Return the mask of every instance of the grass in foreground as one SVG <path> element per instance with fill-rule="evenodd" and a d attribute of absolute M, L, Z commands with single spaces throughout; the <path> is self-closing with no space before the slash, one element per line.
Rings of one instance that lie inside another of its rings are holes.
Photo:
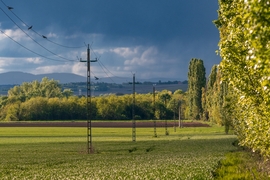
<path fill-rule="evenodd" d="M 131 128 L 93 128 L 93 145 L 95 150 L 95 154 L 87 154 L 86 145 L 86 128 L 1 128 L 0 135 L 0 153 L 1 157 L 0 166 L 0 179 L 197 179 L 213 179 L 212 172 L 220 160 L 224 159 L 226 152 L 237 150 L 232 144 L 235 139 L 234 135 L 224 135 L 223 128 L 214 127 L 210 128 L 188 128 L 178 129 L 175 133 L 173 128 L 169 128 L 170 135 L 166 137 L 164 128 L 157 128 L 158 138 L 153 137 L 153 128 L 141 128 L 136 131 L 136 142 L 132 142 L 131 132 Z"/>
<path fill-rule="evenodd" d="M 269 168 L 270 170 L 270 163 L 266 161 L 258 154 L 252 153 L 251 151 L 245 150 L 241 150 L 237 151 L 226 154 L 226 158 L 220 161 L 220 162 L 217 167 L 217 168 L 213 173 L 215 179 L 224 179 L 228 180 L 243 179 L 258 179 L 263 180 L 270 179 Z"/>

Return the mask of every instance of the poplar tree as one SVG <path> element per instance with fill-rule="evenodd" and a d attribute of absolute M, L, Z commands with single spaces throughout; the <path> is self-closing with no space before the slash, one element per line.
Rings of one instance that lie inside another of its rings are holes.
<path fill-rule="evenodd" d="M 260 153 L 270 159 L 270 137 L 269 133 L 270 125 L 269 121 L 270 113 L 270 55 L 270 20 L 270 9 L 269 0 L 219 0 L 218 20 L 214 21 L 220 32 L 219 52 L 222 58 L 220 68 L 223 78 L 231 85 L 233 90 L 236 95 L 237 106 L 235 108 L 235 112 L 234 129 L 238 137 L 240 144 Z"/>
<path fill-rule="evenodd" d="M 208 120 L 213 121 L 213 110 L 215 107 L 216 98 L 214 98 L 214 89 L 217 77 L 217 65 L 214 65 L 211 70 L 211 72 L 209 76 L 207 81 L 207 85 L 205 89 L 204 90 L 204 107 L 203 107 L 205 119 Z"/>
<path fill-rule="evenodd" d="M 207 83 L 205 95 L 205 99 L 204 114 L 207 114 L 208 120 L 216 124 L 223 125 L 225 128 L 225 132 L 228 133 L 230 128 L 232 127 L 232 123 L 235 104 L 235 100 L 234 102 L 235 96 L 231 88 L 226 81 L 222 80 L 222 75 L 217 65 L 214 65 L 211 70 L 211 72 L 208 78 Z"/>
<path fill-rule="evenodd" d="M 189 65 L 188 80 L 188 107 L 189 105 L 188 114 L 189 118 L 194 119 L 201 119 L 203 111 L 202 104 L 202 88 L 205 87 L 206 81 L 205 73 L 205 69 L 204 65 L 203 60 L 194 58 L 192 58 Z"/>

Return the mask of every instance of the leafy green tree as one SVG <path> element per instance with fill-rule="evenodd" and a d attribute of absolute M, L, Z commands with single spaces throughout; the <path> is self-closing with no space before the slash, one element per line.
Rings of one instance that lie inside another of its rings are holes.
<path fill-rule="evenodd" d="M 155 114 L 156 118 L 160 120 L 165 119 L 166 119 L 166 108 L 164 103 L 160 101 L 158 101 L 155 103 L 156 111 L 155 109 Z"/>
<path fill-rule="evenodd" d="M 170 101 L 172 94 L 173 93 L 167 90 L 163 90 L 162 92 L 158 93 L 158 97 L 160 101 L 162 101 L 165 105 L 166 107 L 169 100 Z"/>
<path fill-rule="evenodd" d="M 178 94 L 183 94 L 184 93 L 183 90 L 179 89 L 176 90 L 176 92 L 175 90 L 173 94 L 175 95 Z"/>
<path fill-rule="evenodd" d="M 235 109 L 234 127 L 241 145 L 247 146 L 254 151 L 257 151 L 269 158 L 270 156 L 270 137 L 269 133 L 270 125 L 269 121 L 270 113 L 270 70 L 269 66 L 270 62 L 270 43 L 269 39 L 270 35 L 270 6 L 268 0 L 219 0 L 219 18 L 214 22 L 218 28 L 220 33 L 219 52 L 222 58 L 220 69 L 223 77 L 229 84 L 232 88 L 236 97 L 237 105 Z"/>
<path fill-rule="evenodd" d="M 97 102 L 98 116 L 102 118 L 103 119 L 118 119 L 121 117 L 122 113 L 123 109 L 124 111 L 123 102 L 122 104 L 120 100 L 119 102 L 117 98 L 115 95 L 111 95 L 106 97 L 101 97 L 97 98 Z"/>
<path fill-rule="evenodd" d="M 70 89 L 64 89 L 62 93 L 63 97 L 66 97 L 67 98 L 73 95 L 73 91 Z"/>
<path fill-rule="evenodd" d="M 220 84 L 221 88 L 220 92 L 221 102 L 220 113 L 220 117 L 222 121 L 223 126 L 224 124 L 226 135 L 229 132 L 230 128 L 233 128 L 233 122 L 234 118 L 235 110 L 237 103 L 235 100 L 237 99 L 231 86 L 229 86 L 227 82 L 223 81 Z"/>
<path fill-rule="evenodd" d="M 235 104 L 233 100 L 234 95 L 232 90 L 226 81 L 222 80 L 222 75 L 216 64 L 212 68 L 211 72 L 208 79 L 205 94 L 204 92 L 205 96 L 204 102 L 205 100 L 204 110 L 205 114 L 211 122 L 221 125 L 225 125 L 225 131 L 227 134 L 229 130 L 232 126 L 233 112 L 233 108 Z"/>
<path fill-rule="evenodd" d="M 214 65 L 211 70 L 211 72 L 209 76 L 207 81 L 207 85 L 205 89 L 204 90 L 204 115 L 207 120 L 209 120 L 214 123 L 219 124 L 221 125 L 222 123 L 220 117 L 220 110 L 221 106 L 220 97 L 220 78 L 217 77 L 217 65 Z"/>
<path fill-rule="evenodd" d="M 202 60 L 193 58 L 193 60 L 192 58 L 189 65 L 188 80 L 188 99 L 189 113 L 188 111 L 189 118 L 194 119 L 200 119 L 202 116 L 203 111 L 202 106 L 202 88 L 205 87 L 206 80 L 205 73 L 205 68 Z"/>
<path fill-rule="evenodd" d="M 140 119 L 151 119 L 153 116 L 153 109 L 152 98 L 152 94 L 148 93 L 150 94 L 136 94 L 136 102 L 135 111 L 136 115 L 140 117 Z"/>
<path fill-rule="evenodd" d="M 47 103 L 48 105 L 48 119 L 53 120 L 62 120 L 61 116 L 62 112 L 62 100 L 57 97 L 53 97 L 55 98 L 49 98 Z"/>
<path fill-rule="evenodd" d="M 203 110 L 202 119 L 208 121 L 209 119 L 209 111 L 207 107 L 207 93 L 206 91 L 207 89 L 203 87 L 202 90 L 202 108 Z"/>
<path fill-rule="evenodd" d="M 9 104 L 3 108 L 2 107 L 1 114 L 1 119 L 5 120 L 6 121 L 15 121 L 19 120 L 20 107 L 21 105 L 20 101 L 17 101 L 11 104 Z"/>
<path fill-rule="evenodd" d="M 0 96 L 0 108 L 1 108 L 7 104 L 8 102 L 8 97 L 6 96 Z"/>
<path fill-rule="evenodd" d="M 58 81 L 53 80 L 49 80 L 46 76 L 45 78 L 43 78 L 41 82 L 35 81 L 29 83 L 27 82 L 22 83 L 22 85 L 11 88 L 8 92 L 8 97 L 11 98 L 15 98 L 20 101 L 23 102 L 34 97 L 44 97 L 48 98 L 57 97 L 62 97 L 63 94 L 62 94 L 60 85 L 59 85 Z M 72 94 L 67 92 L 65 92 L 63 93 L 67 96 Z"/>
<path fill-rule="evenodd" d="M 48 118 L 48 99 L 43 97 L 34 97 L 29 100 L 22 103 L 21 102 L 21 107 L 22 111 L 21 112 L 21 116 L 23 119 L 24 120 L 47 120 Z"/>

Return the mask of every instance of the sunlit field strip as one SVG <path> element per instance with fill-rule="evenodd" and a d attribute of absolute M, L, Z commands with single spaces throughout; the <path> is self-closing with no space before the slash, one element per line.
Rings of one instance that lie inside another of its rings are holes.
<path fill-rule="evenodd" d="M 65 142 L 81 142 L 86 141 L 87 132 L 85 128 L 55 127 L 6 127 L 2 128 L 1 127 L 0 136 L 1 137 L 0 142 L 1 144 L 12 143 L 21 143 L 58 142 L 64 141 Z M 222 128 L 218 127 L 213 128 L 205 127 L 195 128 L 168 128 L 170 135 L 168 136 L 165 135 L 165 128 L 156 128 L 156 130 L 158 137 L 154 137 L 154 128 L 136 128 L 136 141 L 162 140 L 168 140 L 193 139 L 201 139 L 224 138 L 229 137 L 223 133 Z M 92 133 L 93 141 L 132 141 L 132 133 L 131 128 L 92 128 Z"/>
<path fill-rule="evenodd" d="M 93 128 L 93 143 L 96 154 L 86 154 L 86 128 L 0 128 L 0 153 L 1 157 L 0 168 L 0 179 L 212 179 L 211 172 L 214 168 L 219 160 L 223 158 L 225 153 L 236 149 L 231 144 L 235 139 L 235 135 L 224 135 L 223 128 L 215 127 L 210 128 L 187 128 L 177 129 L 169 128 L 170 135 L 165 137 L 165 128 L 157 128 L 158 137 L 153 137 L 153 128 L 137 128 L 137 142 L 132 142 L 131 132 L 131 128 Z"/>

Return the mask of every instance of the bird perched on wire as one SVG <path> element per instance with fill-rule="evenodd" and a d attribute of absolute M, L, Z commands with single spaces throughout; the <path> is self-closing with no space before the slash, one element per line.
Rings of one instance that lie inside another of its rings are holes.
<path fill-rule="evenodd" d="M 8 6 L 6 7 L 10 10 L 15 9 L 12 7 Z"/>
<path fill-rule="evenodd" d="M 32 29 L 32 27 L 31 25 L 28 29 L 28 30 Z"/>
<path fill-rule="evenodd" d="M 94 75 L 96 81 L 97 80 L 99 79 L 99 78 L 95 76 Z"/>
<path fill-rule="evenodd" d="M 43 35 L 41 36 L 46 39 L 47 39 L 47 37 Z"/>

